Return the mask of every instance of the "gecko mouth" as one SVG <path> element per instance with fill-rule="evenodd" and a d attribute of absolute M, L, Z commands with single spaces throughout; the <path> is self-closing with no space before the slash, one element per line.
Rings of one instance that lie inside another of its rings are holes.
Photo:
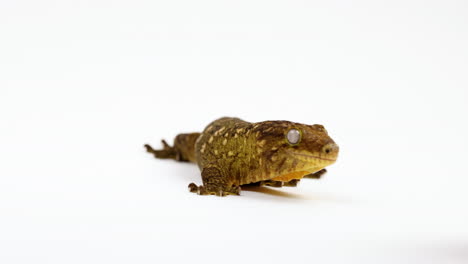
<path fill-rule="evenodd" d="M 336 157 L 335 159 L 330 158 L 326 158 L 318 156 L 306 154 L 294 152 L 288 151 L 289 153 L 293 155 L 306 157 L 309 158 L 321 160 L 334 162 L 336 161 Z"/>
<path fill-rule="evenodd" d="M 322 156 L 296 152 L 287 150 L 287 153 L 291 155 L 295 161 L 291 163 L 297 165 L 293 165 L 288 170 L 282 171 L 280 175 L 272 178 L 271 179 L 275 181 L 279 181 L 286 182 L 290 181 L 294 179 L 300 179 L 309 174 L 315 173 L 320 170 L 336 161 L 336 156 L 328 157 L 322 157 Z M 293 163 L 297 161 L 299 163 Z"/>

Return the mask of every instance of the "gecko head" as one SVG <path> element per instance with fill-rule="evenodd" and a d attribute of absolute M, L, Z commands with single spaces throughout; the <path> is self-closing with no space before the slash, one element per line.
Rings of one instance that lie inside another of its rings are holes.
<path fill-rule="evenodd" d="M 254 130 L 256 137 L 257 147 L 257 152 L 265 162 L 269 175 L 273 177 L 295 173 L 297 179 L 299 173 L 304 175 L 316 172 L 334 163 L 338 157 L 339 147 L 328 134 L 327 130 L 321 125 L 309 125 L 285 121 L 266 121 L 258 124 Z"/>

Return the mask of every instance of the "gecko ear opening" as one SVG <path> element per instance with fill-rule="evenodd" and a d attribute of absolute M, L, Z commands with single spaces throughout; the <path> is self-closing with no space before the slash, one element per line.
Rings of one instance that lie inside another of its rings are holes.
<path fill-rule="evenodd" d="M 293 145 L 297 145 L 300 142 L 301 138 L 301 132 L 298 130 L 294 128 L 288 131 L 286 135 L 286 138 L 289 143 Z"/>

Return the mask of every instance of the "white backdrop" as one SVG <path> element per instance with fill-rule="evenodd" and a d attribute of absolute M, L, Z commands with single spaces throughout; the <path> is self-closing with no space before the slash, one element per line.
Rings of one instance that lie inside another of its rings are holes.
<path fill-rule="evenodd" d="M 462 0 L 324 1 L 207 1 L 116 1 L 104 0 L 82 1 L 19 1 L 1 0 L 0 5 L 0 263 L 390 263 L 468 263 L 467 157 L 468 69 L 468 3 Z M 188 182 L 202 182 L 196 165 L 156 160 L 144 152 L 143 143 L 158 145 L 161 138 L 171 140 L 178 133 L 202 130 L 206 124 L 222 116 L 235 116 L 251 121 L 282 119 L 311 124 L 318 123 L 326 127 L 341 149 L 338 161 L 321 181 L 305 180 L 296 188 L 249 190 L 236 197 L 197 196 L 187 191 Z"/>

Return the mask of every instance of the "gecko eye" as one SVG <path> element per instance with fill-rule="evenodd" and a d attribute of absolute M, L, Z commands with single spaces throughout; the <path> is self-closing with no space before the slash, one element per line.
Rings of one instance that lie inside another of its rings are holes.
<path fill-rule="evenodd" d="M 290 129 L 287 134 L 286 137 L 289 143 L 291 144 L 295 144 L 299 143 L 301 136 L 300 131 L 296 129 Z"/>

